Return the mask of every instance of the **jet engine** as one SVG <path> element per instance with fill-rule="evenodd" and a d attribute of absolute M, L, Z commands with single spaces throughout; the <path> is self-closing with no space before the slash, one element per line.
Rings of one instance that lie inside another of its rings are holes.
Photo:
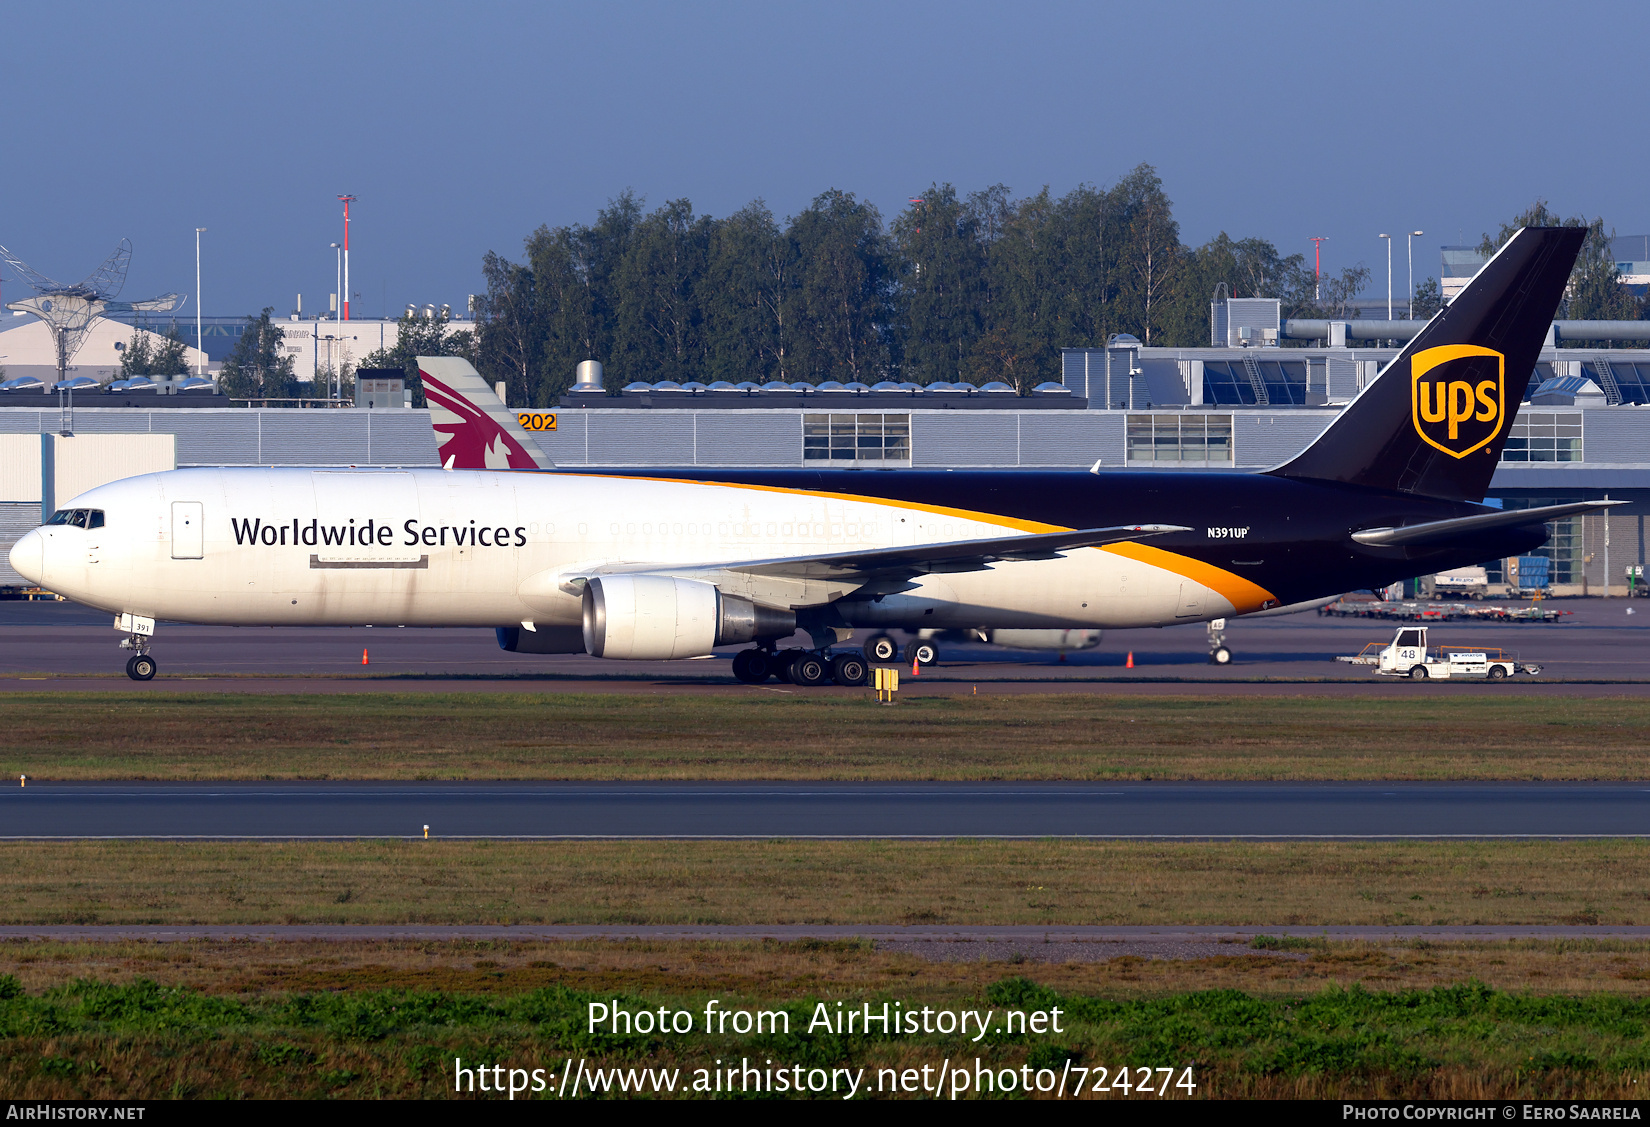
<path fill-rule="evenodd" d="M 795 612 L 763 606 L 743 598 L 722 593 L 713 584 L 667 576 L 645 575 L 615 575 L 590 578 L 583 592 L 583 633 L 586 652 L 609 659 L 668 660 L 707 655 L 716 646 L 787 636 L 796 630 Z"/>

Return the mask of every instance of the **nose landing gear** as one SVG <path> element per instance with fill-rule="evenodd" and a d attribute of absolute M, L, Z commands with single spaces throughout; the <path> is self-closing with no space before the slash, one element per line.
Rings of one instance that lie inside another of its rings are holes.
<path fill-rule="evenodd" d="M 1207 626 L 1209 653 L 1209 663 L 1219 665 L 1225 665 L 1230 663 L 1232 659 L 1232 654 L 1226 643 L 1224 631 L 1225 627 L 1225 619 L 1215 619 L 1208 622 Z"/>
<path fill-rule="evenodd" d="M 158 669 L 157 663 L 148 653 L 155 627 L 153 619 L 124 613 L 115 619 L 114 628 L 130 635 L 120 641 L 118 648 L 135 651 L 126 664 L 126 674 L 135 681 L 148 681 L 153 679 Z"/>

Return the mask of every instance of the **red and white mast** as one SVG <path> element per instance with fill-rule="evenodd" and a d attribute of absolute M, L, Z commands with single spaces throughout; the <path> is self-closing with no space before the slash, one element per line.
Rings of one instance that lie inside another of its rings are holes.
<path fill-rule="evenodd" d="M 349 205 L 357 198 L 352 195 L 345 194 L 337 197 L 344 205 L 343 275 L 342 291 L 340 298 L 342 320 L 349 320 L 349 295 L 350 291 L 349 274 Z"/>

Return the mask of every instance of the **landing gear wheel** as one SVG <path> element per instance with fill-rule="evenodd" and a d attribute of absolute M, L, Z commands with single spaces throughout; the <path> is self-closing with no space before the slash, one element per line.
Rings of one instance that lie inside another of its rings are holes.
<path fill-rule="evenodd" d="M 831 675 L 837 684 L 846 687 L 856 687 L 865 685 L 868 678 L 868 665 L 864 658 L 857 654 L 848 653 L 836 656 L 831 663 Z"/>
<path fill-rule="evenodd" d="M 1210 653 L 1209 658 L 1209 663 L 1217 665 L 1225 665 L 1230 664 L 1232 657 L 1231 651 L 1225 646 L 1221 646 Z"/>
<path fill-rule="evenodd" d="M 1411 680 L 1420 681 L 1428 680 L 1428 672 L 1424 666 L 1417 665 L 1411 668 L 1408 675 Z"/>
<path fill-rule="evenodd" d="M 920 665 L 930 665 L 936 663 L 938 658 L 937 648 L 931 641 L 919 639 L 908 644 L 905 649 L 904 656 L 906 662 L 914 662 Z"/>
<path fill-rule="evenodd" d="M 732 662 L 732 671 L 737 680 L 747 684 L 758 684 L 766 682 L 772 672 L 769 657 L 762 649 L 748 649 L 737 653 Z"/>
<path fill-rule="evenodd" d="M 1506 679 L 1507 675 L 1506 669 L 1502 666 L 1496 665 L 1489 668 L 1487 675 L 1487 679 L 1493 681 L 1500 681 Z"/>
<path fill-rule="evenodd" d="M 825 684 L 831 675 L 831 666 L 822 656 L 813 653 L 800 652 L 791 665 L 791 679 L 795 684 L 811 687 Z"/>
<path fill-rule="evenodd" d="M 868 639 L 863 648 L 865 658 L 870 662 L 876 664 L 885 664 L 894 662 L 898 659 L 899 647 L 893 637 L 881 632 Z"/>
<path fill-rule="evenodd" d="M 779 652 L 772 660 L 772 667 L 771 671 L 776 680 L 782 683 L 796 683 L 793 673 L 795 660 L 799 655 L 800 651 L 788 650 Z"/>
<path fill-rule="evenodd" d="M 126 666 L 126 674 L 135 681 L 148 681 L 153 679 L 157 671 L 157 665 L 154 659 L 147 655 L 136 655 L 129 659 Z"/>

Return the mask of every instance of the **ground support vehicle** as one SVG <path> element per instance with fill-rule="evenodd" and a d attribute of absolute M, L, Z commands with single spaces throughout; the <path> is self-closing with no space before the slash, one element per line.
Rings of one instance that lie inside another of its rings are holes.
<path fill-rule="evenodd" d="M 1474 649 L 1446 646 L 1428 648 L 1427 627 L 1404 627 L 1397 630 L 1391 644 L 1371 643 L 1358 655 L 1337 657 L 1336 661 L 1357 665 L 1371 666 L 1380 675 L 1422 680 L 1473 679 L 1499 681 L 1523 673 L 1530 676 L 1540 675 L 1540 665 L 1518 661 L 1518 655 L 1499 648 Z"/>
<path fill-rule="evenodd" d="M 1483 600 L 1488 594 L 1487 570 L 1481 566 L 1470 566 L 1437 573 L 1432 578 L 1432 591 L 1435 596 L 1452 596 Z"/>

